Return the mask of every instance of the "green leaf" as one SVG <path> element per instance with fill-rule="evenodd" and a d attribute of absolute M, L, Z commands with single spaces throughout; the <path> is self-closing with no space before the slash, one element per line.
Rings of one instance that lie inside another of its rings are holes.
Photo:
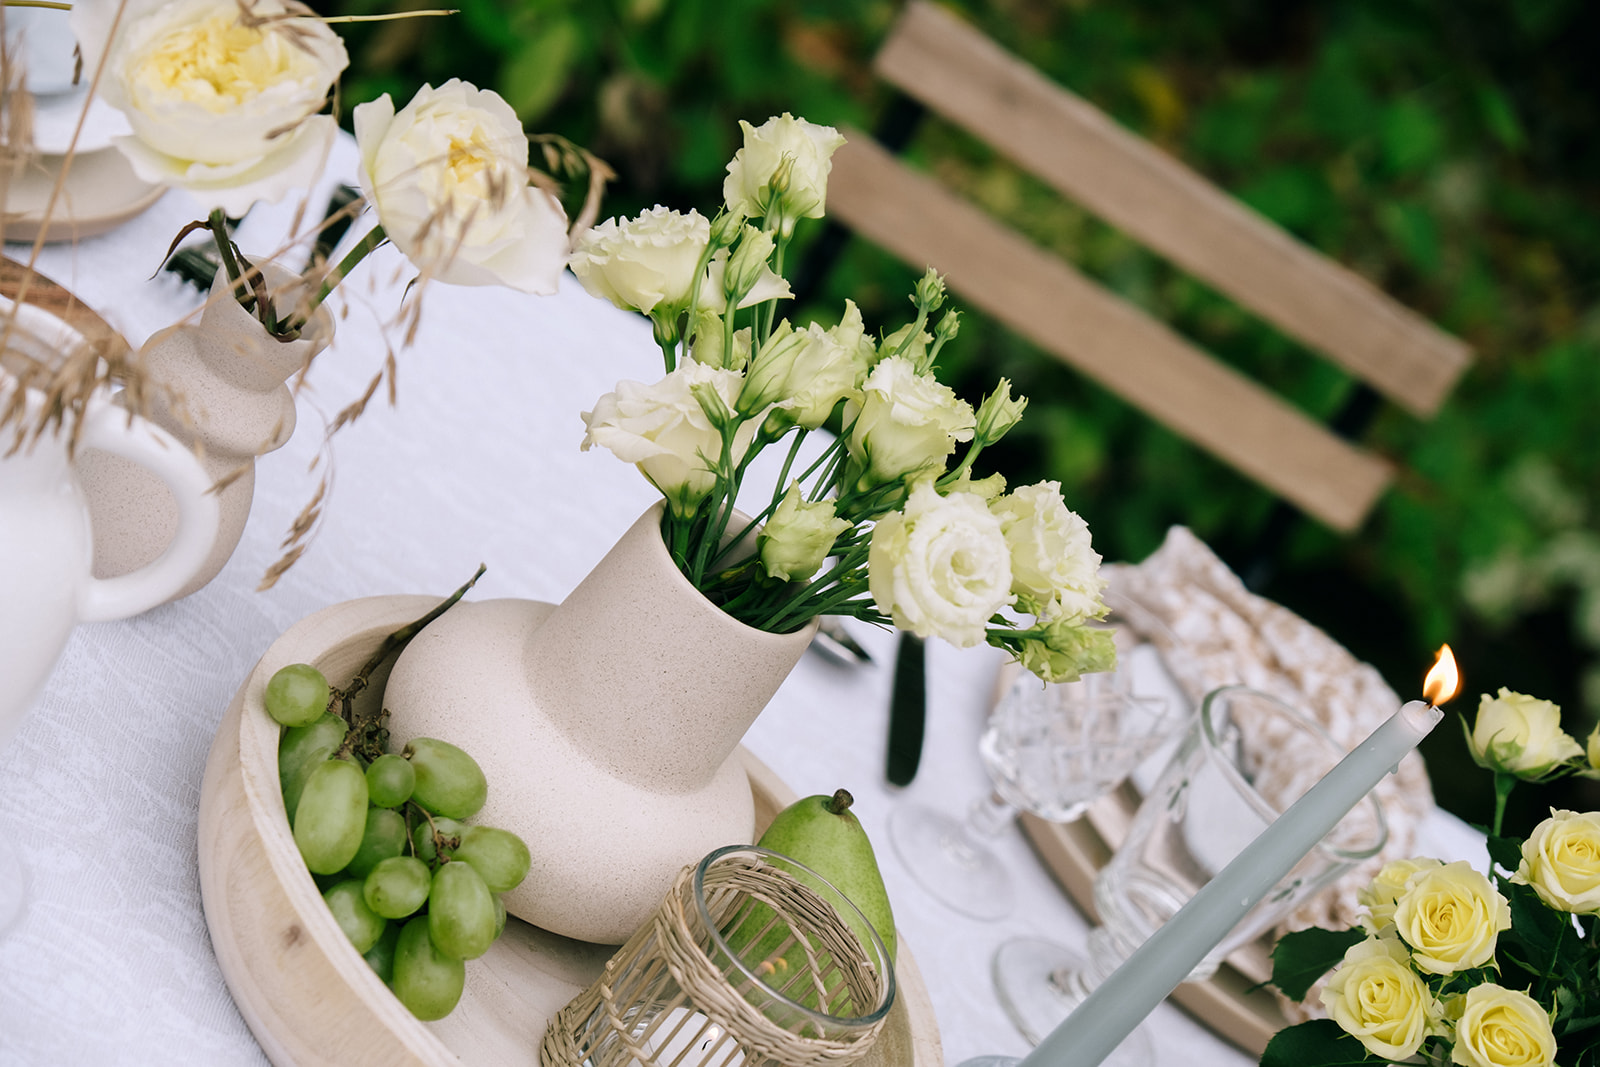
<path fill-rule="evenodd" d="M 1506 871 L 1515 872 L 1519 867 L 1521 860 L 1521 839 L 1504 836 L 1488 836 L 1487 841 L 1488 853 L 1494 865 Z"/>
<path fill-rule="evenodd" d="M 579 28 L 571 18 L 564 18 L 541 27 L 538 32 L 529 36 L 523 46 L 508 59 L 500 75 L 500 92 L 524 123 L 537 120 L 551 107 L 563 90 L 580 42 Z"/>
<path fill-rule="evenodd" d="M 1508 955 L 1513 955 L 1519 963 L 1535 975 L 1544 976 L 1555 974 L 1562 963 L 1559 950 L 1564 943 L 1573 947 L 1577 935 L 1570 925 L 1571 915 L 1548 908 L 1531 886 L 1509 883 L 1504 886 L 1509 901 L 1512 925 L 1510 930 L 1501 934 L 1501 938 L 1508 942 Z"/>
<path fill-rule="evenodd" d="M 1357 927 L 1337 932 L 1315 927 L 1287 934 L 1278 941 L 1273 950 L 1273 971 L 1271 981 L 1288 997 L 1297 1001 L 1303 999 L 1315 981 L 1342 961 L 1345 951 L 1365 939 L 1366 934 Z"/>
<path fill-rule="evenodd" d="M 1446 144 L 1445 130 L 1435 113 L 1414 96 L 1403 98 L 1384 110 L 1380 121 L 1379 134 L 1385 161 L 1394 174 L 1410 174 L 1426 169 L 1440 160 Z"/>
<path fill-rule="evenodd" d="M 1274 1035 L 1259 1060 L 1260 1067 L 1341 1067 L 1382 1062 L 1368 1053 L 1358 1040 L 1346 1033 L 1334 1021 L 1322 1019 L 1291 1026 Z"/>

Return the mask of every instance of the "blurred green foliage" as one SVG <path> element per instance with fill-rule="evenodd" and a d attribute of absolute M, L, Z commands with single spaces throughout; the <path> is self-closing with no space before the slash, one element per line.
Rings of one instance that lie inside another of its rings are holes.
<path fill-rule="evenodd" d="M 1590 54 L 1600 35 L 1600 6 L 1584 0 L 1230 0 L 1195 6 L 1145 0 L 995 0 L 950 4 L 1010 50 L 1475 348 L 1477 360 L 1440 415 L 1426 424 L 1386 406 L 1365 439 L 1400 466 L 1401 478 L 1361 533 L 1344 539 L 1305 520 L 1295 526 L 1266 592 L 1330 631 L 1411 697 L 1439 642 L 1453 642 L 1466 674 L 1462 710 L 1502 685 L 1558 701 L 1580 741 L 1600 713 L 1600 449 L 1593 437 L 1600 392 L 1600 211 L 1600 68 Z M 458 17 L 344 26 L 353 59 L 343 105 L 457 76 L 501 91 L 533 130 L 559 133 L 595 151 L 620 173 L 603 213 L 630 215 L 654 203 L 711 211 L 719 202 L 723 167 L 739 144 L 738 122 L 786 111 L 832 125 L 871 129 L 889 94 L 870 72 L 871 57 L 899 8 L 886 0 L 463 0 Z M 992 458 L 1014 483 L 1057 478 L 1108 558 L 1142 559 L 1174 523 L 1187 524 L 1237 566 L 1247 563 L 1273 501 L 1260 489 L 994 323 L 971 314 L 945 362 L 945 376 L 973 402 L 1002 374 L 1033 400 L 1027 420 Z M 972 199 L 1325 421 L 1353 388 L 1342 374 L 935 118 L 928 120 L 908 155 Z M 814 315 L 830 318 L 849 294 L 873 321 L 899 321 L 913 275 L 882 252 L 856 241 L 828 278 Z M 1471 818 L 1486 818 L 1483 782 L 1435 773 L 1441 801 Z M 1458 760 L 1462 743 L 1448 726 L 1427 743 L 1429 760 Z M 340 14 L 393 10 L 395 0 L 336 0 Z"/>

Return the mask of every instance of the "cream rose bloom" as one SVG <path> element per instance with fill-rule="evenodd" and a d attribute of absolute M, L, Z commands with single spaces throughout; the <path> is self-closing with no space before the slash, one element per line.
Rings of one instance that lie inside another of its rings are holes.
<path fill-rule="evenodd" d="M 1493 957 L 1499 933 L 1511 927 L 1509 904 L 1486 877 L 1464 860 L 1412 873 L 1397 902 L 1393 923 L 1400 937 L 1412 948 L 1412 959 L 1417 969 L 1434 974 L 1449 974 L 1486 965 Z"/>
<path fill-rule="evenodd" d="M 846 140 L 835 129 L 810 123 L 786 113 L 772 118 L 758 128 L 741 119 L 740 125 L 744 134 L 743 146 L 729 163 L 723 189 L 724 200 L 729 209 L 749 217 L 775 216 L 786 234 L 800 217 L 819 218 L 824 214 L 827 181 L 833 152 Z"/>
<path fill-rule="evenodd" d="M 1061 619 L 1077 623 L 1104 614 L 1101 596 L 1106 584 L 1099 574 L 1100 557 L 1092 548 L 1088 523 L 1067 508 L 1061 495 L 1059 482 L 1048 481 L 1019 488 L 991 503 L 990 509 L 999 519 L 1011 552 L 1012 590 L 1024 604 L 1046 621 Z"/>
<path fill-rule="evenodd" d="M 738 372 L 714 368 L 690 359 L 653 385 L 623 380 L 614 391 L 599 398 L 593 411 L 582 414 L 588 430 L 580 448 L 586 451 L 596 444 L 608 449 L 625 462 L 634 463 L 645 477 L 663 493 L 676 513 L 687 516 L 715 486 L 715 467 L 722 453 L 722 438 L 692 391 L 696 386 L 712 388 L 730 409 L 740 390 L 742 377 Z M 734 434 L 732 460 L 740 462 L 754 437 L 756 423 L 748 420 Z"/>
<path fill-rule="evenodd" d="M 878 609 L 893 620 L 896 626 L 924 638 L 939 636 L 959 648 L 984 644 L 989 618 L 1011 603 L 1010 551 L 999 523 L 977 493 L 959 493 L 943 496 L 926 480 L 914 487 L 903 510 L 880 517 L 871 536 L 868 563 L 868 585 Z"/>
<path fill-rule="evenodd" d="M 1410 955 L 1404 944 L 1391 937 L 1373 937 L 1351 947 L 1320 993 L 1321 1001 L 1329 1016 L 1346 1032 L 1357 1038 L 1372 1055 L 1391 1061 L 1404 1060 L 1417 1052 L 1426 1037 L 1443 1032 L 1443 1007 L 1410 965 Z"/>
<path fill-rule="evenodd" d="M 883 484 L 910 473 L 941 467 L 958 442 L 971 440 L 976 419 L 971 406 L 930 375 L 919 375 L 909 358 L 895 356 L 876 363 L 861 386 L 862 396 L 847 403 L 844 418 L 848 431 L 847 448 L 864 472 L 864 481 Z"/>
<path fill-rule="evenodd" d="M 1527 778 L 1540 778 L 1558 764 L 1584 755 L 1584 749 L 1560 728 L 1560 708 L 1551 702 L 1511 691 L 1502 686 L 1496 699 L 1483 693 L 1469 741 L 1473 757 L 1481 766 Z"/>
<path fill-rule="evenodd" d="M 1443 861 L 1434 858 L 1419 857 L 1391 861 L 1382 867 L 1368 886 L 1357 891 L 1357 903 L 1366 909 L 1359 922 L 1368 933 L 1377 934 L 1392 926 L 1399 896 L 1403 893 L 1410 876 L 1421 871 L 1443 866 Z"/>
<path fill-rule="evenodd" d="M 1492 984 L 1480 984 L 1466 992 L 1463 1009 L 1455 1027 L 1455 1041 L 1451 1051 L 1451 1062 L 1464 1067 L 1554 1067 L 1557 1046 L 1548 1012 L 1527 994 Z"/>
<path fill-rule="evenodd" d="M 119 0 L 75 0 L 70 18 L 87 74 L 106 61 L 100 89 L 103 98 L 126 117 L 134 133 L 114 140 L 142 180 L 188 189 L 207 206 L 240 217 L 258 200 L 275 201 L 292 189 L 310 186 L 322 168 L 338 127 L 331 116 L 319 114 L 348 58 L 340 37 L 305 8 L 278 0 L 254 0 L 246 17 L 236 0 L 129 0 L 118 22 Z"/>
<path fill-rule="evenodd" d="M 838 537 L 852 526 L 850 521 L 836 517 L 833 501 L 826 499 L 808 502 L 803 498 L 799 481 L 791 484 L 771 517 L 764 525 L 759 538 L 760 558 L 768 576 L 791 581 L 803 581 L 813 577 L 831 552 Z"/>
<path fill-rule="evenodd" d="M 388 94 L 354 108 L 353 123 L 361 159 L 361 187 L 390 240 L 419 268 L 438 281 L 460 285 L 501 285 L 539 295 L 555 292 L 567 258 L 567 219 L 559 201 L 551 193 L 528 184 L 528 141 L 512 108 L 498 95 L 453 78 L 436 89 L 425 84 L 398 114 Z"/>
<path fill-rule="evenodd" d="M 626 310 L 635 310 L 648 315 L 660 308 L 669 314 L 683 311 L 688 305 L 697 267 L 710 239 L 710 221 L 692 209 L 685 214 L 657 205 L 631 220 L 608 219 L 579 236 L 569 264 L 586 290 Z"/>
<path fill-rule="evenodd" d="M 1578 914 L 1600 914 L 1600 812 L 1581 813 L 1552 809 L 1551 816 L 1536 826 L 1521 847 L 1522 858 L 1512 881 L 1532 886 L 1546 905 L 1553 909 Z"/>

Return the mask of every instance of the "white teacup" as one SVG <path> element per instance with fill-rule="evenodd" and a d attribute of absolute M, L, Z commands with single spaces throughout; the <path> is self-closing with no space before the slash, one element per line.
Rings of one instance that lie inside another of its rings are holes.
<path fill-rule="evenodd" d="M 218 507 L 207 477 L 196 457 L 166 432 L 112 404 L 100 394 L 85 407 L 78 446 L 115 453 L 151 470 L 170 488 L 179 505 L 179 530 L 170 547 L 150 565 L 111 580 L 92 577 L 93 546 L 89 517 L 68 452 L 65 432 L 47 434 L 14 450 L 15 423 L 0 432 L 0 750 L 4 747 L 44 686 L 75 624 L 128 618 L 163 602 L 188 582 L 207 559 L 219 526 Z M 79 333 L 47 311 L 0 298 L 0 329 L 5 331 L 5 350 L 45 361 L 86 342 Z M 35 389 L 24 391 L 24 425 L 35 423 L 45 396 Z M 0 366 L 0 411 L 17 395 L 19 381 Z"/>

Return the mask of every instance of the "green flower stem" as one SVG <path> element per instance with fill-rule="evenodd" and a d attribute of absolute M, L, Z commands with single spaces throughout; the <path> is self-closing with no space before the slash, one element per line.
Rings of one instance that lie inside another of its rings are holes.
<path fill-rule="evenodd" d="M 226 272 L 235 297 L 244 306 L 249 306 L 253 299 L 242 283 L 243 271 L 236 253 L 236 249 L 228 235 L 226 216 L 219 207 L 211 211 L 208 220 L 208 226 L 212 234 L 222 264 Z"/>
<path fill-rule="evenodd" d="M 349 275 L 364 258 L 387 240 L 387 234 L 380 223 L 363 236 L 332 272 L 326 274 L 317 291 L 306 307 L 304 321 L 308 321 L 311 316 L 343 279 Z"/>
<path fill-rule="evenodd" d="M 680 360 L 686 361 L 691 358 L 690 353 L 695 330 L 696 309 L 699 305 L 699 295 L 708 266 L 715 249 L 709 239 L 698 260 L 687 306 L 687 328 L 683 331 L 678 343 L 682 344 Z M 666 360 L 666 369 L 669 374 L 674 368 L 674 361 L 669 355 Z"/>
<path fill-rule="evenodd" d="M 763 303 L 760 310 L 760 340 L 763 345 L 771 334 L 776 313 L 777 297 Z M 789 238 L 780 227 L 775 245 L 773 271 L 781 278 L 783 274 L 785 253 Z"/>
<path fill-rule="evenodd" d="M 1517 776 L 1511 773 L 1497 770 L 1494 775 L 1495 803 L 1492 830 L 1493 836 L 1502 836 L 1502 824 L 1508 798 L 1518 781 Z"/>

